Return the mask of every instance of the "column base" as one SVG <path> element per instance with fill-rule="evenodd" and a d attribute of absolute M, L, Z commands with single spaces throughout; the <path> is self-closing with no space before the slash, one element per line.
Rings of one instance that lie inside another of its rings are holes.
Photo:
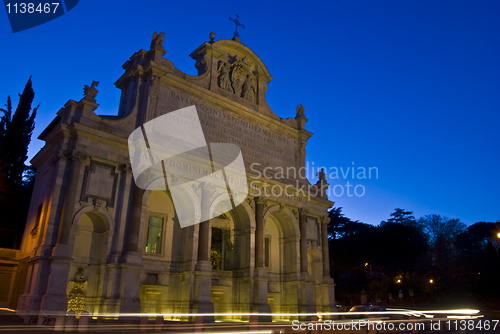
<path fill-rule="evenodd" d="M 316 307 L 314 306 L 313 293 L 313 285 L 312 278 L 309 273 L 303 272 L 301 274 L 301 280 L 300 284 L 301 288 L 301 305 L 299 309 L 301 313 L 306 313 L 311 315 L 299 316 L 299 320 L 308 321 L 312 320 L 317 315 L 312 315 L 316 313 Z"/>
<path fill-rule="evenodd" d="M 62 244 L 56 244 L 53 250 L 52 255 L 50 269 L 50 275 L 48 281 L 46 292 L 41 301 L 40 310 L 48 314 L 63 312 L 66 313 L 68 305 L 67 291 L 66 291 L 69 279 L 70 264 L 72 260 L 71 252 L 69 246 Z"/>
<path fill-rule="evenodd" d="M 269 280 L 267 271 L 263 268 L 255 268 L 253 282 L 254 280 L 254 301 L 253 305 L 252 310 L 255 315 L 251 317 L 255 319 L 259 322 L 272 322 L 271 308 L 268 302 L 268 282 Z"/>
<path fill-rule="evenodd" d="M 202 316 L 198 316 L 193 319 L 196 322 L 214 322 L 214 307 L 211 301 L 212 293 L 211 289 L 212 279 L 212 267 L 210 261 L 197 261 L 195 268 L 195 293 L 193 305 L 192 309 L 192 313 L 201 314 L 207 314 Z"/>

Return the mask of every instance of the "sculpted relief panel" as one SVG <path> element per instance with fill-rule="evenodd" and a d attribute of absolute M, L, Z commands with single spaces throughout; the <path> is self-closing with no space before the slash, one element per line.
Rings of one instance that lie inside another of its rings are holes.
<path fill-rule="evenodd" d="M 223 89 L 231 92 L 256 104 L 257 87 L 256 83 L 254 67 L 246 58 L 238 59 L 238 56 L 229 57 L 229 61 L 220 60 L 218 64 L 218 86 Z"/>
<path fill-rule="evenodd" d="M 274 168 L 279 167 L 285 168 L 295 166 L 295 160 L 296 142 L 291 135 L 278 128 L 272 128 L 267 123 L 260 121 L 253 121 L 234 116 L 199 102 L 174 91 L 168 90 L 162 91 L 159 98 L 158 114 L 162 114 L 195 104 L 199 114 L 201 123 L 207 142 L 219 143 L 232 143 L 240 147 L 242 151 L 244 160 L 248 169 L 252 163 L 257 163 L 256 169 L 262 168 L 270 166 Z"/>

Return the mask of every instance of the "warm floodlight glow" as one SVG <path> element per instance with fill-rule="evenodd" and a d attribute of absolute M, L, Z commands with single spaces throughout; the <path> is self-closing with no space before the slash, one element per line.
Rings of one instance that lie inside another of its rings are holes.
<path fill-rule="evenodd" d="M 368 266 L 368 262 L 366 262 L 365 265 L 365 267 Z"/>
<path fill-rule="evenodd" d="M 401 283 L 401 279 L 399 279 L 398 278 L 397 283 Z"/>
<path fill-rule="evenodd" d="M 429 283 L 433 284 L 434 282 L 432 278 L 431 280 L 430 278 Z"/>
<path fill-rule="evenodd" d="M 498 238 L 500 238 L 500 231 L 497 235 Z"/>

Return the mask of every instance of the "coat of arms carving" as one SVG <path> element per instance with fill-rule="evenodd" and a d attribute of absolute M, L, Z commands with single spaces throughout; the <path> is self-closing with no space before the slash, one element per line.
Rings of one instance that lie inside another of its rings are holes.
<path fill-rule="evenodd" d="M 246 99 L 256 104 L 256 82 L 255 75 L 252 64 L 248 62 L 246 58 L 238 59 L 238 55 L 233 57 L 229 57 L 231 61 L 219 61 L 218 74 L 218 86 L 223 89 L 231 92 L 238 96 Z"/>

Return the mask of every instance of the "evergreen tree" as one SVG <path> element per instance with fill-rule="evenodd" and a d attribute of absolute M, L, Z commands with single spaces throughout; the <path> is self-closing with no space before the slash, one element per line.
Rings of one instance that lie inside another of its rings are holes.
<path fill-rule="evenodd" d="M 4 115 L 0 117 L 0 143 L 3 142 L 4 137 L 5 137 L 6 130 L 9 126 L 11 121 L 12 113 L 12 105 L 10 96 L 8 96 L 7 100 L 6 109 L 0 108 L 0 109 L 4 114 Z"/>
<path fill-rule="evenodd" d="M 27 158 L 28 147 L 34 127 L 34 121 L 38 106 L 32 110 L 31 106 L 34 98 L 34 91 L 32 87 L 32 82 L 30 77 L 24 89 L 23 93 L 19 95 L 19 103 L 12 117 L 12 103 L 9 95 L 6 105 L 7 109 L 2 109 L 4 114 L 0 119 L 0 159 L 2 159 L 4 167 L 4 184 L 11 186 L 23 186 L 23 175 L 27 167 L 24 164 Z"/>
<path fill-rule="evenodd" d="M 31 198 L 35 172 L 33 167 L 24 165 L 27 158 L 28 147 L 34 127 L 34 121 L 38 106 L 32 110 L 31 106 L 34 98 L 31 76 L 24 89 L 23 93 L 19 95 L 19 102 L 14 114 L 10 96 L 8 97 L 5 109 L 0 109 L 4 113 L 0 118 L 0 213 L 0 247 L 7 248 L 17 248 L 24 228 Z"/>

